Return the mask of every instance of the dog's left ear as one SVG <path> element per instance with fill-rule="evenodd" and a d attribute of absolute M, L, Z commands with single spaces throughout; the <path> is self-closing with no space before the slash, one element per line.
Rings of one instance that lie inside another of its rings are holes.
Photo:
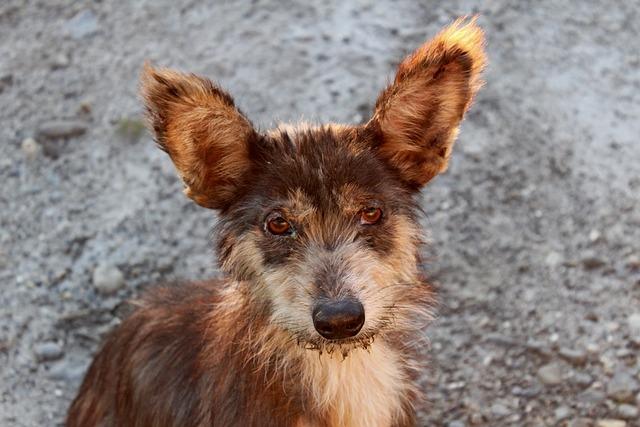
<path fill-rule="evenodd" d="M 476 25 L 475 18 L 470 20 L 459 19 L 409 56 L 399 65 L 394 82 L 381 93 L 376 103 L 374 115 L 366 127 L 378 133 L 377 154 L 398 172 L 402 180 L 412 188 L 420 188 L 438 174 L 446 170 L 452 147 L 458 132 L 459 125 L 474 96 L 482 84 L 480 74 L 485 65 L 484 40 L 483 31 Z"/>

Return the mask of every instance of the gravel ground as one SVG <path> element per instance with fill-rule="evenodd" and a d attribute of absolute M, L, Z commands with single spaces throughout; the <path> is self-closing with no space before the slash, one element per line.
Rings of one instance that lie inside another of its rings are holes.
<path fill-rule="evenodd" d="M 458 15 L 478 12 L 487 34 L 490 63 L 485 87 L 464 124 L 449 170 L 424 191 L 425 223 L 432 233 L 428 267 L 440 290 L 440 318 L 428 331 L 432 369 L 424 375 L 424 387 L 431 403 L 421 419 L 427 426 L 640 426 L 640 143 L 640 54 L 640 6 L 639 2 L 551 1 L 345 2 L 259 1 L 252 4 L 213 2 L 136 1 L 129 5 L 109 0 L 91 2 L 2 0 L 0 10 L 0 426 L 58 426 L 101 337 L 117 323 L 123 301 L 152 283 L 217 275 L 209 240 L 213 214 L 187 201 L 168 158 L 156 148 L 141 127 L 139 102 L 136 97 L 137 77 L 144 59 L 210 76 L 231 90 L 242 109 L 264 129 L 277 120 L 360 121 L 368 117 L 376 96 L 401 57 Z"/>

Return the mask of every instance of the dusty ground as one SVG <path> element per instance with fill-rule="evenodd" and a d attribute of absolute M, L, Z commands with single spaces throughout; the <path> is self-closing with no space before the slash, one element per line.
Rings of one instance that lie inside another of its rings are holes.
<path fill-rule="evenodd" d="M 508 1 L 391 2 L 325 2 L 312 8 L 303 2 L 267 1 L 244 5 L 213 2 L 138 1 L 129 6 L 113 1 L 80 2 L 3 0 L 0 9 L 0 426 L 58 426 L 101 336 L 116 323 L 120 303 L 152 282 L 216 275 L 208 236 L 214 217 L 185 199 L 168 159 L 139 128 L 140 105 L 136 98 L 136 78 L 144 59 L 208 75 L 228 87 L 247 114 L 265 128 L 277 120 L 358 121 L 364 119 L 398 59 L 459 14 L 479 12 L 487 34 L 490 62 L 485 88 L 463 126 L 451 168 L 424 192 L 425 223 L 433 232 L 428 266 L 440 287 L 440 318 L 429 330 L 433 371 L 425 373 L 425 389 L 432 403 L 423 418 L 424 425 L 445 426 L 589 426 L 597 420 L 617 419 L 637 427 L 640 401 L 640 120 L 640 6 L 637 2 L 551 1 Z M 625 426 L 600 420 L 601 426 Z"/>

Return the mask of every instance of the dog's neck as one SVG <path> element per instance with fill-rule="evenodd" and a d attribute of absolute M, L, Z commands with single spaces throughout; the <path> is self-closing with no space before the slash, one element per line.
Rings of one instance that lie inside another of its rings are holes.
<path fill-rule="evenodd" d="M 314 351 L 306 351 L 303 381 L 319 413 L 324 414 L 332 426 L 388 426 L 403 417 L 404 398 L 411 385 L 402 363 L 402 355 L 382 340 L 378 340 L 366 350 L 359 348 L 351 350 L 346 358 L 338 354 L 319 354 Z"/>

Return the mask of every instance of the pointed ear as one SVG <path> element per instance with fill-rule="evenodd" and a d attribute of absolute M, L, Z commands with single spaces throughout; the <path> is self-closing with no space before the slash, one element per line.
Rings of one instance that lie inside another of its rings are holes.
<path fill-rule="evenodd" d="M 141 79 L 141 94 L 147 110 L 148 121 L 159 146 L 168 153 L 186 185 L 185 193 L 197 203 L 204 207 L 220 209 L 228 205 L 235 195 L 237 190 L 250 167 L 249 152 L 249 145 L 257 135 L 248 119 L 235 106 L 233 100 L 228 94 L 207 79 L 166 69 L 157 69 L 145 63 Z"/>
<path fill-rule="evenodd" d="M 366 126 L 374 130 L 379 136 L 378 154 L 389 164 L 398 171 L 403 180 L 412 187 L 419 188 L 446 169 L 453 144 L 458 132 L 458 127 L 475 94 L 481 86 L 480 74 L 485 65 L 484 39 L 482 30 L 476 25 L 475 18 L 468 21 L 464 18 L 456 21 L 408 57 L 399 65 L 394 82 L 381 93 L 377 101 L 373 118 Z"/>

